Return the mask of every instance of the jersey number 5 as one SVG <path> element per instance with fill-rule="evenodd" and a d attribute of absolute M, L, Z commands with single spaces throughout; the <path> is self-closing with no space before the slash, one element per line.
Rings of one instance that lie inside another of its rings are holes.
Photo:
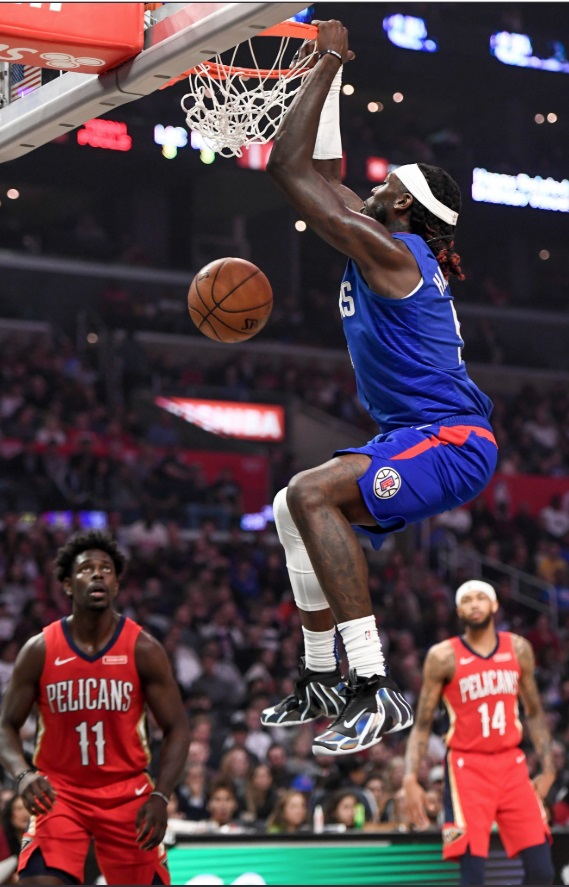
<path fill-rule="evenodd" d="M 500 735 L 505 735 L 506 725 L 505 705 L 503 700 L 497 700 L 492 716 L 490 714 L 489 703 L 484 703 L 477 709 L 481 716 L 482 734 L 484 738 L 489 738 L 491 730 L 497 730 Z"/>
<path fill-rule="evenodd" d="M 101 721 L 91 726 L 91 730 L 94 734 L 95 738 L 94 742 L 96 753 L 96 764 L 102 767 L 105 763 L 105 754 L 104 723 Z M 75 728 L 79 735 L 79 745 L 81 756 L 81 762 L 82 766 L 89 766 L 89 746 L 90 742 L 88 730 L 89 728 L 87 722 L 83 722 Z"/>
<path fill-rule="evenodd" d="M 351 290 L 351 285 L 349 281 L 343 281 L 341 285 L 339 305 L 342 318 L 346 317 L 353 316 L 355 312 L 355 305 L 353 297 L 348 294 Z"/>

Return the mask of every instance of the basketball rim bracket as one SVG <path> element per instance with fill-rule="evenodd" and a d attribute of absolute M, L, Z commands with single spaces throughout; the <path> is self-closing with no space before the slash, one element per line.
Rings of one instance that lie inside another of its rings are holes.
<path fill-rule="evenodd" d="M 306 3 L 282 2 L 243 2 L 191 3 L 167 3 L 160 11 L 159 20 L 145 30 L 143 51 L 121 65 L 101 75 L 66 72 L 16 101 L 0 107 L 0 163 L 18 158 L 116 107 L 139 99 L 156 91 L 167 82 L 202 62 L 291 17 L 305 8 Z"/>

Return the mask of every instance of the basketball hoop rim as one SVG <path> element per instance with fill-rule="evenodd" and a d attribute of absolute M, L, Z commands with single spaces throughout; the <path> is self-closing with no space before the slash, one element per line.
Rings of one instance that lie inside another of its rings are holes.
<path fill-rule="evenodd" d="M 234 76 L 239 76 L 248 78 L 273 79 L 286 78 L 294 72 L 296 74 L 302 72 L 301 68 L 271 69 L 248 68 L 237 66 L 233 66 L 207 60 L 194 67 L 186 73 L 187 75 L 205 73 L 214 79 L 222 80 Z M 318 31 L 317 25 L 294 21 L 285 21 L 268 28 L 253 36 L 262 37 L 282 37 L 294 38 L 303 40 L 316 38 Z"/>

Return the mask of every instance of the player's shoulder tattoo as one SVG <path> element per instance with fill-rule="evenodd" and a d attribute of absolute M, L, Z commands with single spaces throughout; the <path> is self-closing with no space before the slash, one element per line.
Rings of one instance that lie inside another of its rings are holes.
<path fill-rule="evenodd" d="M 444 640 L 429 649 L 425 662 L 425 675 L 435 680 L 441 680 L 446 682 L 452 679 L 455 669 L 455 657 L 454 648 L 450 640 Z"/>
<path fill-rule="evenodd" d="M 512 642 L 514 646 L 514 651 L 519 660 L 524 659 L 533 659 L 533 647 L 527 639 L 518 634 L 512 634 Z"/>
<path fill-rule="evenodd" d="M 516 634 L 512 634 L 512 640 L 516 656 L 521 666 L 530 666 L 533 670 L 534 662 L 534 651 L 529 641 L 525 638 Z"/>

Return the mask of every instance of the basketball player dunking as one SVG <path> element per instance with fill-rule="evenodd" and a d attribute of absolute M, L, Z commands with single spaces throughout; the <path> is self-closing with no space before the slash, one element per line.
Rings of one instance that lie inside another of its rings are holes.
<path fill-rule="evenodd" d="M 446 736 L 445 824 L 443 828 L 443 854 L 445 858 L 461 860 L 461 885 L 484 884 L 484 870 L 492 824 L 497 822 L 501 838 L 509 856 L 520 854 L 525 868 L 525 884 L 537 885 L 553 883 L 553 872 L 549 843 L 550 833 L 540 798 L 545 798 L 555 778 L 550 738 L 534 677 L 534 658 L 531 646 L 524 638 L 507 632 L 496 632 L 494 618 L 498 605 L 494 587 L 480 580 L 469 580 L 456 591 L 457 613 L 465 629 L 464 635 L 440 642 L 429 650 L 424 665 L 424 680 L 418 703 L 416 721 L 407 743 L 405 785 L 409 820 L 421 829 L 428 826 L 424 792 L 417 780 L 419 764 L 426 752 L 434 713 L 442 697 L 449 714 L 450 727 Z M 518 709 L 518 698 L 522 699 L 529 733 L 541 763 L 542 773 L 531 783 L 524 753 L 520 749 L 522 730 Z"/>
<path fill-rule="evenodd" d="M 113 606 L 125 560 L 112 538 L 103 533 L 91 532 L 73 537 L 58 552 L 56 573 L 72 603 L 72 615 L 52 624 L 27 642 L 21 651 L 4 698 L 0 718 L 0 762 L 15 779 L 31 818 L 19 858 L 19 883 L 23 885 L 83 884 L 86 853 L 93 836 L 98 862 L 108 884 L 123 885 L 170 884 L 162 840 L 166 829 L 168 799 L 182 773 L 189 743 L 189 728 L 179 691 L 163 647 L 135 623 L 116 612 Z M 156 786 L 147 774 L 150 756 L 145 727 L 146 704 L 164 733 Z M 27 764 L 18 732 L 36 702 L 38 707 L 38 729 L 33 768 Z"/>
<path fill-rule="evenodd" d="M 364 201 L 340 184 L 341 146 L 338 103 L 342 65 L 354 56 L 348 48 L 347 31 L 339 21 L 318 22 L 317 60 L 278 131 L 267 170 L 280 189 L 314 231 L 349 258 L 340 290 L 340 310 L 361 401 L 382 431 L 364 447 L 341 450 L 325 465 L 298 474 L 275 498 L 274 511 L 278 535 L 285 549 L 291 584 L 303 625 L 306 655 L 294 693 L 262 714 L 266 726 L 299 724 L 326 715 L 337 720 L 313 742 L 314 752 L 331 755 L 359 752 L 380 741 L 384 734 L 411 727 L 413 712 L 387 673 L 368 588 L 366 560 L 353 529 L 363 531 L 377 548 L 386 534 L 471 500 L 486 486 L 496 466 L 497 446 L 488 420 L 492 403 L 469 379 L 462 356 L 462 342 L 448 282 L 451 275 L 461 277 L 460 260 L 454 249 L 454 234 L 460 208 L 459 187 L 443 169 L 414 163 L 398 168 Z M 341 633 L 350 669 L 347 687 L 340 674 L 336 653 L 336 627 Z"/>

